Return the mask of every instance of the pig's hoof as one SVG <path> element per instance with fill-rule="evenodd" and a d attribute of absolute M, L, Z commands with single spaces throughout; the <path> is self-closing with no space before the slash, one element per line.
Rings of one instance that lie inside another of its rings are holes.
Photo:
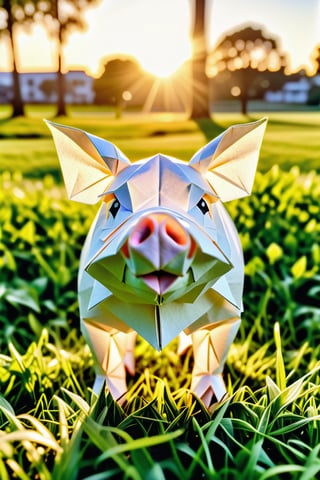
<path fill-rule="evenodd" d="M 214 400 L 220 402 L 227 393 L 226 387 L 221 374 L 205 374 L 193 377 L 191 389 L 202 401 L 207 408 L 211 405 Z"/>
<path fill-rule="evenodd" d="M 107 389 L 111 394 L 114 399 L 121 405 L 123 404 L 126 398 L 127 386 L 125 380 L 118 378 L 109 378 L 103 375 L 97 375 L 93 387 L 93 391 L 98 397 L 101 392 L 101 388 L 102 389 L 106 381 Z"/>

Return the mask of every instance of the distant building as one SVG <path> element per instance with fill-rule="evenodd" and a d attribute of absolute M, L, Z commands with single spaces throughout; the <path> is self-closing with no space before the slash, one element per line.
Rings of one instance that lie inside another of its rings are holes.
<path fill-rule="evenodd" d="M 57 100 L 56 86 L 57 74 L 54 72 L 34 72 L 30 73 L 21 73 L 19 76 L 22 99 L 24 103 L 55 103 Z M 68 71 L 65 75 L 65 102 L 68 104 L 89 104 L 93 102 L 94 98 L 93 83 L 94 79 L 81 70 Z M 11 72 L 0 72 L 0 103 L 6 103 L 11 101 L 13 93 L 13 81 Z"/>
<path fill-rule="evenodd" d="M 65 98 L 66 103 L 75 104 L 90 104 L 94 102 L 95 94 L 93 90 L 93 77 L 87 75 L 84 71 L 78 70 L 71 70 L 66 75 L 67 90 Z"/>
<path fill-rule="evenodd" d="M 12 97 L 12 74 L 8 72 L 0 72 L 0 103 L 2 104 L 10 102 Z"/>
<path fill-rule="evenodd" d="M 266 91 L 264 98 L 266 102 L 281 103 L 306 104 L 308 101 L 310 89 L 311 89 L 313 85 L 317 85 L 319 82 L 319 76 L 313 77 L 303 77 L 296 81 L 289 81 L 284 84 L 281 90 L 275 91 Z"/>
<path fill-rule="evenodd" d="M 320 73 L 316 74 L 313 78 L 313 82 L 312 82 L 314 86 L 320 87 Z"/>

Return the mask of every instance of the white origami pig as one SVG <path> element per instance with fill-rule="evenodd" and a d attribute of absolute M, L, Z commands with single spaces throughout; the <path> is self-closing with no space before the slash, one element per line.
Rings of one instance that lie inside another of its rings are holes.
<path fill-rule="evenodd" d="M 242 251 L 235 226 L 221 203 L 251 194 L 266 119 L 260 121 L 231 127 L 196 153 L 188 164 L 174 158 L 159 154 L 132 164 L 121 151 L 111 143 L 81 130 L 48 122 L 54 138 L 68 194 L 71 199 L 79 202 L 93 204 L 100 200 L 102 204 L 86 240 L 81 257 L 78 284 L 82 331 L 91 349 L 96 365 L 96 380 L 93 391 L 99 392 L 105 379 L 109 389 L 115 399 L 123 399 L 126 391 L 126 370 L 134 373 L 134 345 L 137 332 L 159 351 L 180 333 L 180 353 L 192 344 L 194 353 L 194 365 L 191 388 L 207 406 L 214 395 L 219 402 L 226 392 L 222 373 L 228 350 L 240 325 L 244 270 Z"/>

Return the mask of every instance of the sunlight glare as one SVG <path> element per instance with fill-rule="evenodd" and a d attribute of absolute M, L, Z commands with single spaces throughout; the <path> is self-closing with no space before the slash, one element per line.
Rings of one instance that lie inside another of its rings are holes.
<path fill-rule="evenodd" d="M 152 1 L 130 2 L 123 0 L 118 3 L 117 9 L 110 10 L 106 4 L 101 4 L 99 17 L 94 10 L 88 11 L 87 19 L 88 23 L 88 35 L 95 46 L 94 57 L 98 55 L 102 58 L 106 56 L 105 46 L 106 44 L 112 56 L 116 56 L 120 52 L 137 58 L 143 69 L 158 77 L 165 78 L 173 74 L 192 54 L 190 35 L 190 12 L 181 0 L 173 2 L 162 2 Z M 79 49 L 79 43 L 70 38 L 70 42 L 65 51 L 74 55 L 80 51 L 83 57 L 83 49 Z M 109 25 L 118 25 L 122 28 L 114 29 L 109 33 L 102 19 L 108 19 Z M 106 35 L 105 42 L 101 42 L 100 37 Z M 89 64 L 89 58 L 85 62 Z"/>
<path fill-rule="evenodd" d="M 142 58 L 140 55 L 140 62 L 143 68 L 147 71 L 160 78 L 167 78 L 171 76 L 181 67 L 183 63 L 191 57 L 191 46 L 190 48 L 190 52 L 186 49 L 174 52 L 165 50 L 162 45 L 162 50 L 157 53 L 153 52 L 150 55 L 147 51 Z"/>
<path fill-rule="evenodd" d="M 184 8 L 182 10 L 181 5 L 168 2 L 160 5 L 155 2 L 150 2 L 150 4 L 144 2 L 144 9 L 139 11 L 139 6 L 136 4 L 135 8 L 130 11 L 127 5 L 122 17 L 123 25 L 123 29 L 121 33 L 121 42 L 130 47 L 129 53 L 136 57 L 145 70 L 160 78 L 165 78 L 171 76 L 186 60 L 190 58 L 192 53 L 191 42 L 189 36 L 189 27 L 190 21 L 188 9 Z M 139 19 L 139 24 L 132 28 L 132 17 L 135 13 Z"/>
<path fill-rule="evenodd" d="M 83 18 L 87 28 L 83 31 L 74 29 L 70 33 L 63 48 L 63 70 L 74 69 L 84 69 L 93 76 L 101 76 L 107 58 L 122 55 L 135 56 L 146 71 L 163 78 L 172 75 L 191 55 L 190 30 L 191 0 L 135 0 L 104 0 L 89 8 L 84 10 Z M 209 51 L 230 31 L 249 22 L 265 26 L 266 31 L 272 36 L 280 37 L 283 52 L 288 52 L 291 58 L 291 68 L 294 72 L 303 65 L 311 73 L 314 68 L 311 59 L 311 53 L 319 41 L 320 19 L 320 0 L 309 0 L 305 3 L 298 0 L 291 0 L 290 9 L 277 0 L 262 3 L 255 0 L 240 1 L 207 0 L 209 5 L 208 22 L 208 47 Z M 38 24 L 25 31 L 17 27 L 17 63 L 19 72 L 42 71 L 47 70 L 54 71 L 57 67 L 56 41 L 48 35 L 44 27 Z M 6 36 L 3 36 L 0 46 L 0 70 L 10 71 L 12 67 L 11 56 Z M 297 34 L 297 25 L 309 25 L 302 36 Z M 224 67 L 221 63 L 215 67 L 216 71 L 221 71 Z M 0 26 L 4 26 L 5 18 L 0 16 Z M 247 59 L 242 58 L 243 64 L 247 63 Z"/>

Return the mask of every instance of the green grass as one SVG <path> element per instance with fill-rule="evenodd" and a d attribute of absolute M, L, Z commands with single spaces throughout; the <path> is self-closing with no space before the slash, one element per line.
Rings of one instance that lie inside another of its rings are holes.
<path fill-rule="evenodd" d="M 15 164 L 11 164 L 11 172 L 18 166 L 25 174 L 3 172 L 0 179 L 0 479 L 42 479 L 153 479 L 275 479 L 314 480 L 320 475 L 320 241 L 320 175 L 306 168 L 306 160 L 319 158 L 319 138 L 316 132 L 320 121 L 320 114 L 272 114 L 252 196 L 229 204 L 228 209 L 239 231 L 246 263 L 243 321 L 238 335 L 230 350 L 224 374 L 229 394 L 228 398 L 208 411 L 189 391 L 193 359 L 190 351 L 182 358 L 177 355 L 175 340 L 159 354 L 140 338 L 135 351 L 137 364 L 136 376 L 129 378 L 129 397 L 121 409 L 104 391 L 98 399 L 91 391 L 94 375 L 91 354 L 79 331 L 76 278 L 81 247 L 95 212 L 95 208 L 67 201 L 63 188 L 45 171 L 57 172 L 52 143 L 40 118 L 17 119 L 2 123 L 0 144 L 10 147 Z M 240 115 L 222 114 L 211 124 L 198 125 L 182 120 L 171 123 L 157 117 L 152 122 L 142 118 L 126 119 L 116 122 L 109 118 L 76 116 L 60 120 L 112 138 L 127 153 L 137 147 L 136 157 L 153 154 L 158 149 L 185 158 L 214 132 L 243 119 Z M 306 137 L 310 143 L 296 153 L 295 143 L 303 142 Z M 38 152 L 40 169 L 32 172 Z M 264 162 L 272 162 L 272 168 L 266 173 Z M 298 157 L 300 169 L 294 166 Z"/>
<path fill-rule="evenodd" d="M 259 113 L 246 117 L 239 114 L 219 113 L 213 116 L 213 121 L 195 123 L 187 120 L 182 115 L 154 115 L 150 117 L 139 115 L 128 115 L 120 120 L 115 120 L 108 114 L 97 114 L 80 115 L 76 109 L 70 117 L 57 119 L 58 123 L 68 124 L 83 129 L 112 141 L 133 161 L 161 152 L 175 156 L 188 161 L 198 149 L 232 124 L 259 119 L 265 114 Z M 300 112 L 296 113 L 270 113 L 268 125 L 261 152 L 259 171 L 266 172 L 276 163 L 284 170 L 289 170 L 292 165 L 297 165 L 305 172 L 320 169 L 319 153 L 320 149 L 320 112 Z M 19 171 L 31 177 L 40 177 L 47 173 L 51 173 L 59 179 L 59 167 L 49 131 L 41 118 L 50 117 L 50 111 L 38 108 L 28 118 L 2 119 L 0 125 L 0 170 Z"/>

